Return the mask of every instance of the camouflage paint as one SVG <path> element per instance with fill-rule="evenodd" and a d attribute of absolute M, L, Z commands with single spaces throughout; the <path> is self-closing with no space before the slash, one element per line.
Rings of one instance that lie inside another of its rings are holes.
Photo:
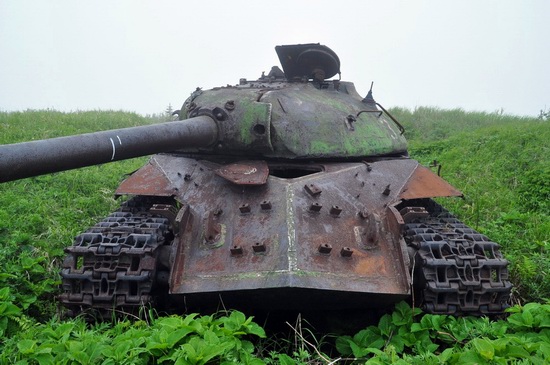
<path fill-rule="evenodd" d="M 353 157 L 379 155 L 406 151 L 406 142 L 392 122 L 388 122 L 386 115 L 378 117 L 378 113 L 363 113 L 358 116 L 356 122 L 352 123 L 352 129 L 346 119 L 350 115 L 356 116 L 359 112 L 368 108 L 365 104 L 350 95 L 333 90 L 320 90 L 309 84 L 295 84 L 283 90 L 278 90 L 267 94 L 262 100 L 271 100 L 274 106 L 273 124 L 286 149 L 290 150 L 298 157 Z"/>
<path fill-rule="evenodd" d="M 218 147 L 217 152 L 238 155 L 255 154 L 260 156 L 282 158 L 325 158 L 374 156 L 404 152 L 408 149 L 404 137 L 400 135 L 397 127 L 386 115 L 380 115 L 377 111 L 363 112 L 369 107 L 362 102 L 352 83 L 343 81 L 338 91 L 334 87 L 318 88 L 311 83 L 249 83 L 242 85 L 218 88 L 204 91 L 193 100 L 197 109 L 204 111 L 222 109 L 227 114 L 227 118 L 219 122 L 223 137 L 223 145 Z M 253 128 L 258 124 L 263 124 L 265 132 L 261 135 Z M 227 101 L 233 101 L 234 108 L 226 109 Z M 357 121 L 350 123 L 347 119 L 349 115 L 355 117 Z"/>
<path fill-rule="evenodd" d="M 243 108 L 243 112 L 240 119 L 237 123 L 239 131 L 239 140 L 245 145 L 253 143 L 253 128 L 257 123 L 261 123 L 263 126 L 270 118 L 270 108 L 269 104 L 256 102 L 246 99 L 239 101 L 239 108 Z"/>

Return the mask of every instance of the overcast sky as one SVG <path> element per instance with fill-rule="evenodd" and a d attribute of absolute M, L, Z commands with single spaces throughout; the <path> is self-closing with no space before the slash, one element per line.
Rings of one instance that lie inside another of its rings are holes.
<path fill-rule="evenodd" d="M 143 114 L 162 113 L 170 103 L 176 110 L 196 87 L 208 88 L 238 83 L 240 78 L 255 79 L 279 62 L 274 50 L 275 45 L 301 43 L 319 43 L 327 45 L 339 55 L 343 80 L 354 82 L 358 91 L 364 96 L 374 80 L 374 99 L 386 107 L 401 106 L 411 108 L 425 106 L 494 112 L 502 109 L 509 114 L 537 116 L 540 109 L 550 109 L 550 0 L 471 0 L 449 1 L 437 0 L 381 1 L 305 1 L 289 0 L 265 1 L 219 0 L 215 1 L 150 1 L 0 0 L 0 111 L 50 108 L 63 111 L 106 109 L 133 111 Z"/>

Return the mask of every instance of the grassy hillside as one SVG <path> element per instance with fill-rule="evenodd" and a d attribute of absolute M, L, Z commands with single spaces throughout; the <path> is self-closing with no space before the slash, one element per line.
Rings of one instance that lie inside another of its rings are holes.
<path fill-rule="evenodd" d="M 64 248 L 70 244 L 76 235 L 116 208 L 117 204 L 113 197 L 113 192 L 125 176 L 143 165 L 146 158 L 124 161 L 0 184 L 0 274 L 0 285 L 10 287 L 11 293 L 24 309 L 39 319 L 49 319 L 56 311 L 56 302 L 53 297 L 57 293 L 58 271 Z M 13 113 L 0 113 L 0 142 L 4 144 L 108 129 L 128 127 L 150 123 L 149 120 L 132 113 L 112 112 L 88 112 L 66 113 L 51 111 L 29 111 Z"/>
<path fill-rule="evenodd" d="M 465 194 L 465 200 L 444 199 L 442 203 L 467 223 L 502 245 L 502 250 L 511 263 L 512 279 L 515 285 L 515 301 L 539 301 L 550 298 L 550 261 L 548 256 L 550 247 L 550 142 L 550 121 L 482 113 L 467 113 L 461 110 L 441 110 L 426 108 L 419 108 L 412 112 L 400 109 L 393 110 L 406 127 L 409 134 L 411 156 L 427 166 L 436 159 L 441 166 L 441 175 Z"/>
<path fill-rule="evenodd" d="M 69 244 L 74 236 L 118 206 L 112 194 L 124 176 L 144 164 L 146 157 L 0 184 L 0 363 L 111 363 L 172 363 L 180 358 L 184 364 L 206 364 L 222 362 L 261 364 L 297 364 L 328 363 L 341 357 L 374 363 L 486 363 L 503 359 L 522 359 L 528 363 L 543 363 L 550 350 L 550 305 L 544 304 L 550 295 L 550 261 L 547 256 L 550 245 L 550 122 L 504 115 L 424 108 L 409 110 L 395 108 L 390 111 L 406 127 L 411 156 L 426 165 L 436 159 L 441 166 L 442 176 L 465 193 L 466 199 L 442 199 L 442 203 L 467 223 L 501 244 L 503 252 L 510 261 L 512 279 L 515 285 L 514 302 L 533 302 L 512 308 L 513 314 L 506 320 L 468 319 L 456 320 L 451 317 L 422 315 L 402 302 L 393 314 L 382 317 L 378 326 L 371 326 L 356 334 L 330 340 L 332 352 L 320 353 L 320 345 L 314 341 L 324 336 L 302 338 L 307 332 L 299 332 L 290 340 L 266 339 L 262 329 L 242 314 L 156 318 L 148 316 L 148 322 L 121 322 L 88 326 L 81 320 L 58 321 L 55 297 L 59 281 L 58 270 L 63 248 Z M 31 111 L 19 113 L 0 113 L 0 144 L 151 123 L 155 121 L 131 113 L 113 112 L 91 112 L 61 113 L 53 111 Z"/>

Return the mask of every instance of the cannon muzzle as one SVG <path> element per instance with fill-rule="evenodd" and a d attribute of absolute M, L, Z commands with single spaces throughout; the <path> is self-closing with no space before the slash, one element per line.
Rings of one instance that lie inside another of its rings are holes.
<path fill-rule="evenodd" d="M 77 135 L 5 145 L 0 145 L 0 182 L 4 182 L 61 171 L 159 153 L 168 152 L 183 148 L 206 147 L 216 143 L 218 136 L 218 128 L 216 122 L 210 116 L 200 116 L 178 121 Z"/>

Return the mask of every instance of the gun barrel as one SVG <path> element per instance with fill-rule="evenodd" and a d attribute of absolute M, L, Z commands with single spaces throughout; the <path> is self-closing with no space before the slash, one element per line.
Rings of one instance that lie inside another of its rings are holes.
<path fill-rule="evenodd" d="M 218 128 L 216 122 L 210 116 L 200 116 L 183 120 L 151 125 L 141 126 L 63 137 L 4 145 L 0 145 L 0 183 L 55 172 L 121 160 L 158 153 L 174 151 L 181 148 L 210 146 L 216 142 L 218 137 Z"/>

